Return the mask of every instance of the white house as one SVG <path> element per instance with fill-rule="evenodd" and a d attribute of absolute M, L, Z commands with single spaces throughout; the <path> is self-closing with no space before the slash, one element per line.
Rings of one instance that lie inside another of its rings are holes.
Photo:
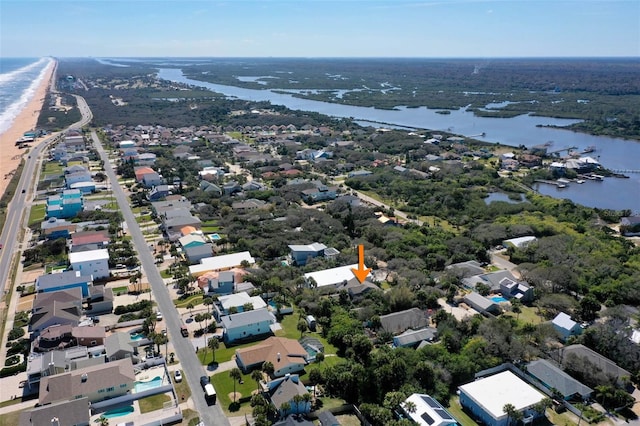
<path fill-rule="evenodd" d="M 507 426 L 509 419 L 503 409 L 506 404 L 512 404 L 516 410 L 521 412 L 524 417 L 525 424 L 542 415 L 535 410 L 534 406 L 545 398 L 544 395 L 509 371 L 503 372 L 479 379 L 459 387 L 459 396 L 460 404 L 485 424 L 489 426 Z"/>
<path fill-rule="evenodd" d="M 240 293 L 231 294 L 223 296 L 219 296 L 218 301 L 220 309 L 220 315 L 228 315 L 232 308 L 236 308 L 237 312 L 244 312 L 244 304 L 250 304 L 253 306 L 253 310 L 262 309 L 267 307 L 267 305 L 263 299 L 259 296 L 251 296 L 246 292 L 238 292 Z"/>
<path fill-rule="evenodd" d="M 575 336 L 581 334 L 582 329 L 578 323 L 572 320 L 570 316 L 564 312 L 560 312 L 552 321 L 552 324 L 555 330 L 559 333 L 562 340 L 566 340 L 571 336 Z"/>
<path fill-rule="evenodd" d="M 313 279 L 318 288 L 333 286 L 335 287 L 354 278 L 354 274 L 352 269 L 359 269 L 357 264 L 343 266 L 324 270 L 304 274 L 304 280 L 308 283 Z"/>
<path fill-rule="evenodd" d="M 192 275 L 197 277 L 207 272 L 216 271 L 223 271 L 242 266 L 244 261 L 250 265 L 255 264 L 255 260 L 248 251 L 204 258 L 200 260 L 200 264 L 190 266 L 189 270 Z"/>
<path fill-rule="evenodd" d="M 79 271 L 84 275 L 92 275 L 94 279 L 109 277 L 109 268 L 108 264 L 109 256 L 107 248 L 95 250 L 69 253 L 69 259 L 71 267 L 74 271 Z"/>
<path fill-rule="evenodd" d="M 439 402 L 429 395 L 414 393 L 406 399 L 402 407 L 405 407 L 408 402 L 413 403 L 415 410 L 403 410 L 408 417 L 412 419 L 415 423 L 421 426 L 435 426 L 458 425 L 457 421 Z"/>
<path fill-rule="evenodd" d="M 275 317 L 266 309 L 260 309 L 238 313 L 221 317 L 221 323 L 224 329 L 224 341 L 231 342 L 239 340 L 248 339 L 253 337 L 273 333 L 270 326 L 276 322 Z"/>

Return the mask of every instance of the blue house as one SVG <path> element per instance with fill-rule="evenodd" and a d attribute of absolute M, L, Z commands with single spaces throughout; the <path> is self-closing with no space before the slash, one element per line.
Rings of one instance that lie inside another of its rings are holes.
<path fill-rule="evenodd" d="M 217 278 L 209 278 L 207 284 L 205 293 L 225 294 L 229 294 L 233 293 L 234 289 L 235 274 L 231 271 L 225 271 L 219 273 Z"/>
<path fill-rule="evenodd" d="M 233 342 L 239 340 L 249 339 L 253 337 L 270 334 L 272 333 L 270 326 L 276 322 L 275 317 L 265 308 L 230 315 L 222 317 L 221 322 L 224 329 L 224 342 Z"/>
<path fill-rule="evenodd" d="M 290 253 L 291 258 L 294 265 L 302 266 L 306 265 L 309 258 L 313 258 L 324 255 L 324 251 L 328 247 L 323 244 L 315 242 L 315 243 L 304 245 L 289 245 Z"/>
<path fill-rule="evenodd" d="M 149 192 L 147 198 L 151 201 L 158 201 L 164 198 L 170 194 L 170 189 L 169 185 L 157 185 Z"/>
<path fill-rule="evenodd" d="M 89 296 L 89 288 L 92 284 L 93 278 L 91 275 L 82 275 L 80 271 L 65 271 L 65 272 L 41 275 L 36 279 L 35 284 L 36 292 L 53 292 L 61 290 L 65 290 L 78 287 L 82 290 L 82 297 L 85 298 Z"/>
<path fill-rule="evenodd" d="M 578 323 L 572 320 L 570 316 L 563 312 L 561 312 L 552 320 L 552 324 L 554 328 L 559 334 L 563 341 L 567 339 L 571 336 L 576 336 L 582 333 L 582 329 Z"/>
<path fill-rule="evenodd" d="M 47 217 L 64 218 L 71 218 L 76 216 L 83 208 L 84 204 L 81 191 L 77 189 L 68 189 L 70 190 L 65 190 L 59 195 L 50 196 L 47 200 L 46 213 L 47 211 Z"/>
<path fill-rule="evenodd" d="M 317 202 L 333 200 L 337 197 L 337 187 L 329 187 L 322 183 L 318 181 L 313 182 L 315 188 L 303 190 L 301 195 L 304 201 L 308 203 L 308 204 L 312 204 Z"/>

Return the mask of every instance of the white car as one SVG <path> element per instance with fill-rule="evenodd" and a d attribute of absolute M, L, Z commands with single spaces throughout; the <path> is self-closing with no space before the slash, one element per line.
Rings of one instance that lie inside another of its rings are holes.
<path fill-rule="evenodd" d="M 161 312 L 157 312 L 156 315 L 156 317 L 157 321 L 161 321 L 163 318 L 163 316 Z"/>
<path fill-rule="evenodd" d="M 174 378 L 176 383 L 180 383 L 182 380 L 182 375 L 180 370 L 176 370 L 174 373 Z"/>

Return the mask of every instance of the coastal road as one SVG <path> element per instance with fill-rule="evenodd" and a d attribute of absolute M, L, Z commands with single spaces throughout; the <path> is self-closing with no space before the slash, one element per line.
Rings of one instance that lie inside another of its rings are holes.
<path fill-rule="evenodd" d="M 105 165 L 105 172 L 112 185 L 113 193 L 126 223 L 143 269 L 151 287 L 153 296 L 164 319 L 159 325 L 168 330 L 168 335 L 173 341 L 174 350 L 180 361 L 182 370 L 192 392 L 192 398 L 201 420 L 205 425 L 226 426 L 230 424 L 220 408 L 219 402 L 209 407 L 206 402 L 199 381 L 199 377 L 207 374 L 199 361 L 192 345 L 182 337 L 180 331 L 181 319 L 172 301 L 168 290 L 155 264 L 153 256 L 130 207 L 128 198 L 118 183 L 114 170 L 109 165 L 109 159 L 95 131 L 91 133 L 94 145 Z"/>
<path fill-rule="evenodd" d="M 30 150 L 24 164 L 22 172 L 12 200 L 8 205 L 5 223 L 0 236 L 0 243 L 3 247 L 0 251 L 0 290 L 4 293 L 7 288 L 12 259 L 14 254 L 21 251 L 19 245 L 20 230 L 23 229 L 23 219 L 28 218 L 29 212 L 25 209 L 30 206 L 31 195 L 37 184 L 36 179 L 36 169 L 40 163 L 40 156 L 47 147 L 59 138 L 62 133 L 55 133 L 44 140 Z M 90 110 L 83 98 L 77 97 L 79 109 L 82 115 L 82 119 L 66 128 L 63 132 L 73 128 L 80 128 L 89 123 L 93 117 Z"/>

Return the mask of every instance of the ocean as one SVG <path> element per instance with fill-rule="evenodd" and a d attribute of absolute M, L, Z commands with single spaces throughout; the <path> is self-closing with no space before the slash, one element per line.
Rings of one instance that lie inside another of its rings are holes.
<path fill-rule="evenodd" d="M 0 134 L 4 133 L 11 125 L 17 116 L 24 108 L 34 95 L 37 88 L 45 76 L 45 70 L 52 60 L 51 58 L 0 58 Z"/>

